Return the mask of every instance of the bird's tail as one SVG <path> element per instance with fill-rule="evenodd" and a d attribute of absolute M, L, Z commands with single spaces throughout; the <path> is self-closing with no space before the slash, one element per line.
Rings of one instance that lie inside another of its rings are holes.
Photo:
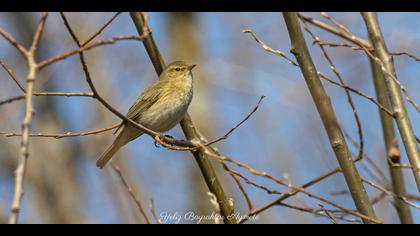
<path fill-rule="evenodd" d="M 109 161 L 114 155 L 121 147 L 120 145 L 116 145 L 115 141 L 113 144 L 109 146 L 97 161 L 96 164 L 96 166 L 102 169 Z"/>
<path fill-rule="evenodd" d="M 121 132 L 110 146 L 102 153 L 101 157 L 97 160 L 96 165 L 98 167 L 102 169 L 111 159 L 118 150 L 128 142 L 124 139 L 123 134 L 125 132 Z"/>
<path fill-rule="evenodd" d="M 97 161 L 96 164 L 98 167 L 102 169 L 110 160 L 119 149 L 128 143 L 143 134 L 142 133 L 142 132 L 133 127 L 129 126 L 123 126 L 122 129 L 115 140 L 114 141 L 111 146 L 108 147 Z"/>

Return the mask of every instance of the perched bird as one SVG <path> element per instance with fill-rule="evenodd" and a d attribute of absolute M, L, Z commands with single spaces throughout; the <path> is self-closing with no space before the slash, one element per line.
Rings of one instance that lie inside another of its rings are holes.
<path fill-rule="evenodd" d="M 182 120 L 192 100 L 193 94 L 193 79 L 192 70 L 196 65 L 189 65 L 185 62 L 181 61 L 175 61 L 168 65 L 165 70 L 161 73 L 160 78 L 147 88 L 144 91 L 130 108 L 126 116 L 136 122 L 156 132 L 165 132 L 171 129 Z M 142 135 L 142 131 L 134 127 L 123 122 L 119 128 L 120 132 L 112 144 L 101 156 L 95 164 L 102 169 L 119 149 L 131 141 Z"/>

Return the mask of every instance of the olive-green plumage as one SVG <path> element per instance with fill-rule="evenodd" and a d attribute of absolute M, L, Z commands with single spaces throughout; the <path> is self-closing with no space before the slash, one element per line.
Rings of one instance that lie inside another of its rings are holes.
<path fill-rule="evenodd" d="M 189 65 L 182 61 L 175 61 L 167 66 L 167 67 L 161 74 L 160 78 L 147 88 L 143 92 L 138 98 L 129 110 L 126 116 L 131 119 L 156 132 L 165 132 L 171 129 L 179 123 L 186 113 L 193 96 L 193 85 L 192 70 L 196 65 Z M 101 155 L 96 164 L 98 167 L 103 168 L 106 164 L 120 148 L 143 134 L 141 131 L 134 127 L 123 123 L 120 128 L 120 132 L 110 147 Z"/>

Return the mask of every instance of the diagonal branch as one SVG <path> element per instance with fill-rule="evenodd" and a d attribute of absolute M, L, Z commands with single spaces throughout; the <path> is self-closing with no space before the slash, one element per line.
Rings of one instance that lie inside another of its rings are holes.
<path fill-rule="evenodd" d="M 404 178 L 403 173 L 401 168 L 393 168 L 393 164 L 400 164 L 400 152 L 398 148 L 398 143 L 397 138 L 394 127 L 393 119 L 385 114 L 382 110 L 379 110 L 381 121 L 382 128 L 385 147 L 385 158 L 391 160 L 386 162 L 388 163 L 392 184 L 392 188 L 395 193 L 400 196 L 406 196 L 406 190 Z M 383 104 L 387 104 L 387 107 L 390 107 L 388 95 L 386 86 L 381 69 L 378 64 L 373 61 L 373 59 L 369 58 L 375 90 L 376 92 L 378 101 Z M 413 224 L 413 219 L 409 207 L 403 202 L 397 198 L 395 199 L 394 205 L 400 218 L 400 222 L 404 224 Z"/>
<path fill-rule="evenodd" d="M 119 178 L 126 189 L 130 196 L 136 204 L 137 208 L 144 218 L 147 224 L 149 224 L 151 223 L 142 205 L 140 200 L 138 199 L 133 190 L 122 173 L 120 168 L 112 162 L 112 159 L 110 162 L 112 168 L 115 172 Z"/>
<path fill-rule="evenodd" d="M 206 182 L 210 192 L 216 196 L 225 223 L 236 224 L 236 220 L 233 216 L 234 210 L 225 194 L 225 192 L 217 177 L 216 173 L 211 163 L 208 159 L 204 148 L 200 148 L 199 150 L 192 152 L 198 164 Z M 142 41 L 157 73 L 160 74 L 163 70 L 165 66 L 164 61 L 152 36 L 152 32 L 148 32 L 146 38 Z M 201 137 L 195 127 L 188 113 L 181 122 L 181 126 L 185 135 L 188 140 L 201 140 Z M 144 31 L 146 24 L 144 17 L 145 16 L 138 12 L 131 12 L 130 15 L 135 25 L 139 35 L 144 35 L 146 31 Z"/>
<path fill-rule="evenodd" d="M 122 12 L 118 12 L 112 17 L 111 18 L 111 19 L 106 22 L 99 30 L 90 37 L 81 45 L 82 47 L 86 45 L 94 39 L 99 35 L 114 21 L 121 13 Z"/>
<path fill-rule="evenodd" d="M 295 56 L 299 64 L 320 116 L 324 125 L 334 152 L 343 172 L 346 181 L 352 195 L 353 200 L 359 212 L 368 216 L 376 220 L 376 216 L 365 189 L 364 188 L 359 174 L 352 159 L 347 145 L 342 132 L 339 127 L 337 119 L 330 100 L 323 87 L 311 58 L 302 33 L 296 13 L 283 13 L 284 19 L 286 23 L 289 34 L 292 47 L 291 51 Z M 372 223 L 365 219 L 364 219 L 364 223 Z"/>
<path fill-rule="evenodd" d="M 381 69 L 383 72 L 392 109 L 395 113 L 395 119 L 406 150 L 409 161 L 414 168 L 419 169 L 420 167 L 420 152 L 410 119 L 408 115 L 400 89 L 401 86 L 398 82 L 395 69 L 392 58 L 389 54 L 380 28 L 377 19 L 376 13 L 368 12 L 363 12 L 362 15 L 369 33 L 369 38 L 371 39 L 373 47 L 375 48 L 375 52 L 378 57 L 376 61 L 382 62 Z M 414 176 L 419 190 L 420 191 L 420 171 L 413 171 Z"/>
<path fill-rule="evenodd" d="M 20 54 L 24 56 L 26 60 L 26 58 L 27 50 L 21 45 L 15 41 L 15 40 L 12 36 L 2 29 L 0 27 L 0 35 L 4 38 L 13 46 L 18 50 Z"/>

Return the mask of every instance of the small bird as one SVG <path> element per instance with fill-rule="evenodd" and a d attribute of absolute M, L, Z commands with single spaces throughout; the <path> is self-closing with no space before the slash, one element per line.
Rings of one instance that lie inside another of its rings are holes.
<path fill-rule="evenodd" d="M 196 65 L 189 65 L 183 61 L 175 61 L 168 65 L 157 80 L 147 88 L 142 93 L 131 107 L 126 116 L 136 122 L 156 132 L 165 132 L 171 129 L 179 123 L 185 115 L 193 97 L 193 79 L 192 70 Z M 123 122 L 119 128 L 120 132 L 112 144 L 101 156 L 95 164 L 102 169 L 118 150 L 126 144 L 142 135 L 142 131 L 134 127 Z"/>

